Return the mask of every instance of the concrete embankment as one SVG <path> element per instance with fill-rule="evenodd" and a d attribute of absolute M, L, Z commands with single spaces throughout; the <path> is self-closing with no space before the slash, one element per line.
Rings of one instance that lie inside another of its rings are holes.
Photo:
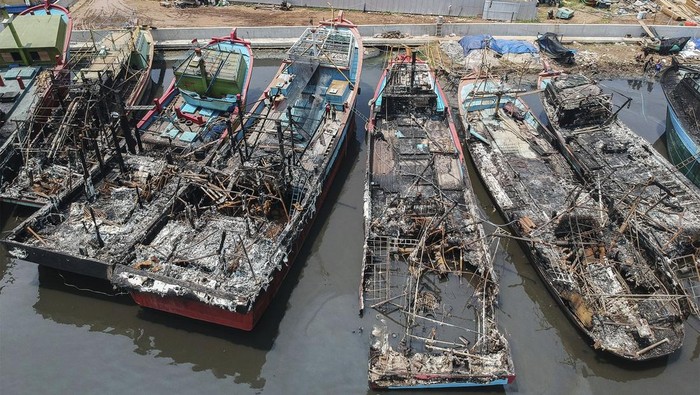
<path fill-rule="evenodd" d="M 534 40 L 538 33 L 553 32 L 563 36 L 564 42 L 575 41 L 586 43 L 611 43 L 623 41 L 634 42 L 641 40 L 644 34 L 642 26 L 634 24 L 620 24 L 592 25 L 570 24 L 484 23 L 463 23 L 441 25 L 442 35 L 441 39 L 458 39 L 466 35 L 488 34 L 498 38 L 508 38 Z M 437 24 L 418 24 L 416 25 L 363 25 L 358 27 L 365 46 L 387 47 L 392 46 L 419 46 L 436 39 Z M 308 26 L 269 26 L 265 27 L 237 27 L 237 36 L 250 40 L 254 48 L 284 49 L 292 45 Z M 152 33 L 158 49 L 185 49 L 190 47 L 193 39 L 204 42 L 213 37 L 228 36 L 232 27 L 220 27 L 218 28 L 156 28 Z M 659 37 L 700 36 L 700 27 L 674 26 L 652 26 Z M 71 38 L 72 46 L 79 47 L 88 42 L 97 41 L 105 35 L 105 31 L 74 31 Z M 391 32 L 399 32 L 407 37 L 399 38 L 385 38 L 381 36 Z"/>

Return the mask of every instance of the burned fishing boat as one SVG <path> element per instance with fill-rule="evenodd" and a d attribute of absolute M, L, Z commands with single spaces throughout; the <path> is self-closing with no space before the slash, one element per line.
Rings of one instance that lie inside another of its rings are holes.
<path fill-rule="evenodd" d="M 131 108 L 114 95 L 119 89 L 104 89 L 105 81 L 97 71 L 90 68 L 76 73 L 76 81 L 70 85 L 69 89 L 76 97 L 68 102 L 64 118 L 71 115 L 69 122 L 63 121 L 62 126 L 76 125 L 80 120 L 87 120 L 82 128 L 67 128 L 64 145 L 68 153 L 68 168 L 80 179 L 73 182 L 68 178 L 68 190 L 51 204 L 43 207 L 16 228 L 4 243 L 13 256 L 43 265 L 94 277 L 111 280 L 115 264 L 133 261 L 137 245 L 141 245 L 156 225 L 161 223 L 175 210 L 175 204 L 200 181 L 203 164 L 191 148 L 176 149 L 171 145 L 158 140 L 145 138 L 147 131 L 131 129 L 129 120 L 122 116 Z M 239 52 L 230 52 L 240 59 L 242 51 L 247 59 L 241 64 L 246 68 L 252 60 L 248 43 L 241 41 Z M 245 82 L 250 79 L 247 68 Z M 200 140 L 193 138 L 193 145 Z M 221 123 L 226 126 L 227 117 Z M 107 106 L 114 103 L 118 108 Z"/>
<path fill-rule="evenodd" d="M 46 1 L 43 5 L 31 7 L 17 16 L 9 14 L 3 9 L 3 28 L 0 32 L 0 162 L 1 166 L 0 176 L 6 173 L 9 152 L 13 134 L 16 130 L 18 122 L 22 122 L 35 112 L 52 104 L 53 82 L 64 68 L 69 54 L 69 47 L 72 28 L 72 19 L 67 9 Z"/>
<path fill-rule="evenodd" d="M 128 109 L 138 104 L 151 85 L 150 71 L 153 58 L 153 40 L 149 31 L 137 28 L 132 30 L 112 32 L 86 51 L 74 54 L 61 72 L 70 78 L 56 78 L 52 83 L 53 88 L 47 95 L 41 107 L 37 107 L 27 118 L 15 121 L 15 126 L 5 158 L 0 196 L 0 202 L 10 203 L 37 208 L 54 201 L 60 200 L 77 188 L 81 188 L 85 172 L 93 177 L 98 165 L 104 168 L 105 157 L 112 155 L 112 138 L 109 131 L 114 127 L 132 143 L 134 139 Z M 85 151 L 88 170 L 83 169 L 76 156 L 76 148 L 86 144 L 92 149 Z"/>
<path fill-rule="evenodd" d="M 555 299 L 569 318 L 591 342 L 594 348 L 628 360 L 641 361 L 668 355 L 681 347 L 684 333 L 684 315 L 675 294 L 665 289 L 664 281 L 659 279 L 652 263 L 655 258 L 639 247 L 640 242 L 636 234 L 619 226 L 599 195 L 591 194 L 586 185 L 579 180 L 564 157 L 551 144 L 536 118 L 517 92 L 483 74 L 474 73 L 462 79 L 459 90 L 460 114 L 469 132 L 467 144 L 473 162 L 498 209 L 522 244 L 532 264 Z"/>
<path fill-rule="evenodd" d="M 674 56 L 671 66 L 662 74 L 660 82 L 668 103 L 666 115 L 666 140 L 669 158 L 674 165 L 696 185 L 700 187 L 700 62 L 683 61 Z"/>
<path fill-rule="evenodd" d="M 151 144 L 169 146 L 174 150 L 182 152 L 195 150 L 199 154 L 203 154 L 237 127 L 245 110 L 245 102 L 253 68 L 253 54 L 250 47 L 250 43 L 237 37 L 235 28 L 228 37 L 213 38 L 203 47 L 196 46 L 173 68 L 174 78 L 162 96 L 154 100 L 154 106 L 137 124 L 142 140 Z"/>
<path fill-rule="evenodd" d="M 181 191 L 180 186 L 186 184 L 178 174 L 187 173 L 180 167 L 168 163 L 164 150 L 143 155 L 121 154 L 106 162 L 93 179 L 85 177 L 80 188 L 75 188 L 63 199 L 51 205 L 45 205 L 17 226 L 6 239 L 1 240 L 11 256 L 40 265 L 110 281 L 115 263 L 127 260 L 133 254 L 134 246 L 141 240 L 153 224 L 173 207 L 173 202 Z M 76 148 L 82 162 L 89 152 L 90 148 L 87 144 Z"/>
<path fill-rule="evenodd" d="M 700 295 L 700 191 L 646 141 L 617 119 L 616 115 L 623 107 L 614 112 L 611 95 L 604 94 L 598 84 L 582 75 L 555 76 L 549 80 L 543 93 L 543 105 L 549 120 L 549 130 L 559 149 L 565 156 L 580 178 L 585 181 L 609 208 L 609 212 L 622 233 L 628 230 L 638 237 L 640 246 L 647 250 L 669 291 L 686 296 L 681 301 L 686 312 L 697 314 Z"/>
<path fill-rule="evenodd" d="M 56 90 L 68 92 L 51 111 L 52 118 L 34 120 L 45 125 L 26 146 L 19 145 L 22 158 L 36 158 L 44 161 L 39 173 L 24 167 L 17 179 L 27 176 L 35 180 L 30 190 L 48 201 L 21 223 L 2 242 L 13 257 L 41 265 L 102 279 L 110 279 L 114 263 L 125 260 L 148 229 L 176 199 L 179 186 L 186 184 L 181 178 L 200 169 L 188 160 L 172 156 L 168 150 L 142 144 L 127 118 L 128 111 L 123 100 L 135 100 L 134 92 L 145 86 L 138 81 L 150 81 L 150 70 L 128 71 L 126 66 L 138 61 L 130 58 L 150 53 L 153 42 L 134 31 L 113 33 L 105 39 L 114 44 L 104 51 L 75 54 L 70 61 L 73 80 Z M 40 188 L 54 188 L 51 195 L 42 193 Z M 52 179 L 62 169 L 65 178 Z M 145 73 L 149 78 L 140 78 Z"/>
<path fill-rule="evenodd" d="M 437 388 L 502 385 L 512 382 L 515 376 L 508 343 L 497 327 L 494 307 L 498 292 L 497 278 L 491 263 L 488 246 L 465 165 L 463 153 L 445 96 L 426 62 L 416 60 L 414 53 L 413 57 L 400 56 L 389 64 L 378 84 L 372 104 L 368 130 L 368 169 L 365 187 L 365 238 L 360 309 L 378 317 L 372 332 L 369 360 L 369 382 L 371 387 L 392 389 L 409 388 Z"/>
<path fill-rule="evenodd" d="M 270 303 L 292 265 L 327 194 L 346 151 L 361 74 L 363 47 L 356 26 L 343 18 L 341 13 L 338 17 L 306 30 L 289 51 L 276 76 L 235 134 L 229 136 L 207 159 L 198 180 L 192 181 L 173 206 L 136 247 L 133 259 L 116 266 L 112 280 L 115 285 L 130 291 L 135 301 L 142 306 L 245 330 L 252 330 Z"/>

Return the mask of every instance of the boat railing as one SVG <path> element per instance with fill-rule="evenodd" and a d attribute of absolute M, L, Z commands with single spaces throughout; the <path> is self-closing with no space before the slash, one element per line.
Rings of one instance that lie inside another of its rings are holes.
<path fill-rule="evenodd" d="M 686 291 L 689 304 L 692 313 L 697 316 L 700 316 L 700 268 L 698 260 L 696 256 L 691 254 L 692 255 L 684 255 L 671 260 L 671 266 L 680 282 L 687 283 L 684 287 Z"/>
<path fill-rule="evenodd" d="M 289 49 L 288 54 L 289 58 L 294 61 L 301 59 L 306 59 L 310 58 L 317 59 L 324 65 L 337 67 L 348 68 L 350 64 L 351 54 L 354 38 L 352 34 L 349 30 L 336 30 L 328 28 L 308 28 L 297 42 Z"/>
<path fill-rule="evenodd" d="M 696 100 L 700 100 L 700 72 L 696 73 L 686 73 L 681 81 L 681 83 L 686 85 L 691 94 L 694 96 Z"/>

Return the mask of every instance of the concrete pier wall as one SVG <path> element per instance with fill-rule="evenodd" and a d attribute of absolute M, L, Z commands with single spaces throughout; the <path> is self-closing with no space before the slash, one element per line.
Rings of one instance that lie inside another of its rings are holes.
<path fill-rule="evenodd" d="M 329 3 L 337 10 L 341 9 L 374 12 L 388 12 L 414 14 L 453 16 L 480 16 L 489 0 L 384 0 L 380 1 L 372 0 L 286 0 L 290 5 L 301 7 L 330 8 Z M 240 3 L 279 5 L 281 0 L 235 0 Z M 516 4 L 521 3 L 535 12 L 535 2 L 531 0 L 513 0 L 504 2 Z M 527 19 L 528 15 L 521 16 L 520 20 Z"/>
<path fill-rule="evenodd" d="M 443 36 L 458 38 L 466 35 L 489 34 L 497 38 L 507 37 L 527 39 L 534 39 L 538 33 L 553 32 L 562 35 L 564 40 L 575 39 L 584 42 L 614 42 L 625 38 L 638 39 L 642 37 L 643 31 L 641 25 L 631 24 L 614 25 L 554 24 L 496 23 L 464 23 L 462 24 L 443 24 L 442 29 Z M 369 46 L 402 45 L 419 45 L 436 37 L 436 24 L 421 24 L 417 25 L 362 25 L 357 28 L 365 39 L 365 45 Z M 292 43 L 304 32 L 306 26 L 268 26 L 266 27 L 238 27 L 237 32 L 239 37 L 251 40 L 253 47 L 282 48 L 288 47 Z M 202 43 L 210 38 L 230 35 L 232 27 L 213 27 L 211 28 L 161 28 L 151 31 L 159 47 L 174 47 L 188 45 L 194 37 Z M 700 36 L 700 27 L 674 26 L 661 25 L 653 26 L 658 34 L 665 37 Z M 71 40 L 75 45 L 92 41 L 91 34 L 97 42 L 106 32 L 97 31 L 74 31 Z M 402 39 L 383 39 L 374 37 L 390 31 L 399 31 L 411 37 Z"/>

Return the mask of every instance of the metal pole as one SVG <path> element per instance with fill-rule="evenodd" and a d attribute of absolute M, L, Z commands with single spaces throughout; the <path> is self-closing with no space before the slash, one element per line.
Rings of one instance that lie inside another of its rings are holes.
<path fill-rule="evenodd" d="M 104 247 L 105 244 L 100 234 L 98 224 L 97 225 L 95 214 L 93 209 L 90 205 L 89 210 L 95 229 L 97 241 L 100 247 Z"/>
<path fill-rule="evenodd" d="M 240 245 L 243 250 L 244 253 L 252 275 L 255 282 L 257 283 L 258 281 L 256 276 L 251 262 L 247 253 L 247 251 L 240 235 L 238 235 Z"/>
<path fill-rule="evenodd" d="M 111 116 L 113 121 L 110 128 L 114 145 L 115 145 L 115 153 L 120 169 L 121 173 L 126 173 L 127 171 L 122 155 L 117 135 L 116 130 L 118 126 L 117 123 L 119 119 L 119 113 L 112 113 Z"/>
<path fill-rule="evenodd" d="M 104 161 L 96 139 L 93 139 L 92 146 L 99 163 L 101 175 L 106 175 L 106 169 Z M 80 137 L 82 144 L 82 150 L 87 152 L 87 145 L 88 143 L 86 138 L 82 134 L 78 136 Z"/>

